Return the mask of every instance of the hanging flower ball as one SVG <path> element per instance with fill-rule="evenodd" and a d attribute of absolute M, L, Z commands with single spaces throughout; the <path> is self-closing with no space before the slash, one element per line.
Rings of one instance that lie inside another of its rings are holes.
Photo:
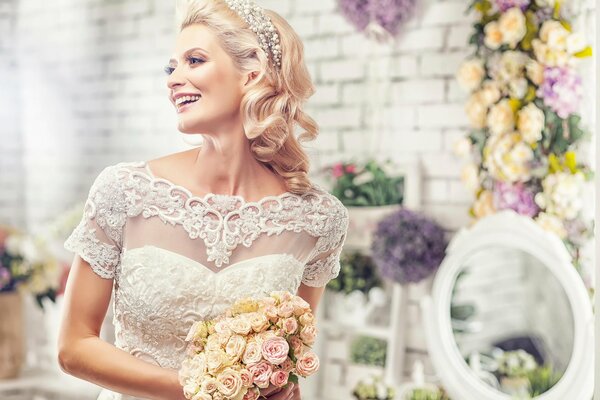
<path fill-rule="evenodd" d="M 405 209 L 399 210 L 380 221 L 375 232 L 371 248 L 372 252 L 372 257 L 382 276 L 400 283 L 416 283 L 428 277 L 438 268 L 444 258 L 447 245 L 443 228 L 433 221 L 418 213 Z"/>
<path fill-rule="evenodd" d="M 364 31 L 371 23 L 379 26 L 392 35 L 397 35 L 401 26 L 413 16 L 416 4 L 416 0 L 339 0 L 339 8 L 342 14 L 360 31 Z"/>

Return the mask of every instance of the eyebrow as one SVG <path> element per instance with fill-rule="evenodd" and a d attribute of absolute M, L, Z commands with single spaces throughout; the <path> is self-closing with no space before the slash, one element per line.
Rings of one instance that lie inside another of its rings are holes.
<path fill-rule="evenodd" d="M 200 50 L 208 54 L 208 52 L 202 48 L 198 47 L 188 49 L 184 54 L 184 57 L 190 53 L 196 50 Z M 171 64 L 177 63 L 177 60 L 173 58 L 171 58 L 168 63 Z"/>

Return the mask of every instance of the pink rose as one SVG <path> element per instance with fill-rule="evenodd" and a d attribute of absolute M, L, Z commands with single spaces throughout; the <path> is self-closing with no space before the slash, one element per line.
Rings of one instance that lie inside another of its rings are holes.
<path fill-rule="evenodd" d="M 272 320 L 276 320 L 278 317 L 278 308 L 275 306 L 267 306 L 265 309 L 265 314 L 267 317 L 268 318 Z"/>
<path fill-rule="evenodd" d="M 338 178 L 344 175 L 344 167 L 342 163 L 336 163 L 332 168 L 332 173 L 335 178 Z"/>
<path fill-rule="evenodd" d="M 255 341 L 251 341 L 246 344 L 246 347 L 242 357 L 242 360 L 246 365 L 255 364 L 262 360 L 262 355 L 261 346 Z"/>
<path fill-rule="evenodd" d="M 252 375 L 254 384 L 258 387 L 263 389 L 268 387 L 270 382 L 270 377 L 272 373 L 272 365 L 265 360 L 263 360 L 258 363 L 248 366 L 248 369 Z"/>
<path fill-rule="evenodd" d="M 283 303 L 279 305 L 278 310 L 277 312 L 280 317 L 287 318 L 294 314 L 294 306 L 292 302 L 283 302 Z"/>
<path fill-rule="evenodd" d="M 287 341 L 283 338 L 278 336 L 268 338 L 263 342 L 262 347 L 262 354 L 265 359 L 269 362 L 276 365 L 280 364 L 286 360 L 289 350 L 289 345 Z"/>
<path fill-rule="evenodd" d="M 243 368 L 238 372 L 240 372 L 240 376 L 242 381 L 242 385 L 245 387 L 249 387 L 253 386 L 253 379 L 252 374 L 248 369 L 244 368 Z"/>
<path fill-rule="evenodd" d="M 289 338 L 292 349 L 295 357 L 297 357 L 303 353 L 304 348 L 304 344 L 300 338 L 295 335 Z"/>
<path fill-rule="evenodd" d="M 282 327 L 285 334 L 291 334 L 295 333 L 298 327 L 298 324 L 296 318 L 292 317 L 288 318 L 287 318 L 282 321 Z"/>
<path fill-rule="evenodd" d="M 280 366 L 281 369 L 287 371 L 287 372 L 291 372 L 293 370 L 294 366 L 292 360 L 288 357 Z"/>
<path fill-rule="evenodd" d="M 294 314 L 297 316 L 301 315 L 307 312 L 310 312 L 310 306 L 308 302 L 307 302 L 302 298 L 298 296 L 295 296 L 292 301 L 292 303 L 294 306 Z"/>
<path fill-rule="evenodd" d="M 298 358 L 296 362 L 296 372 L 301 376 L 306 377 L 313 374 L 318 370 L 319 366 L 319 360 L 316 354 L 311 351 L 307 351 Z"/>
<path fill-rule="evenodd" d="M 310 346 L 314 343 L 316 337 L 317 331 L 316 327 L 313 325 L 306 325 L 308 326 L 304 326 L 300 332 L 300 337 L 304 342 L 306 344 Z"/>
<path fill-rule="evenodd" d="M 256 400 L 259 398 L 260 394 L 260 390 L 257 388 L 250 388 L 246 393 L 243 398 L 242 400 Z"/>
<path fill-rule="evenodd" d="M 282 387 L 287 384 L 289 375 L 289 372 L 285 370 L 279 369 L 272 373 L 270 380 L 271 384 L 272 384 L 277 387 Z"/>
<path fill-rule="evenodd" d="M 348 164 L 350 165 L 346 165 L 345 170 L 348 173 L 355 173 L 356 171 L 356 166 L 353 164 Z"/>

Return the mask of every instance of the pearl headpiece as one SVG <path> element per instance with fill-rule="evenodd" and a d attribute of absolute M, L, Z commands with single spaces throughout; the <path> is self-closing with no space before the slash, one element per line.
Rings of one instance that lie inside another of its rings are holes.
<path fill-rule="evenodd" d="M 277 67 L 281 67 L 281 51 L 279 41 L 279 36 L 274 26 L 269 17 L 265 14 L 263 9 L 251 0 L 225 0 L 225 3 L 243 19 L 257 36 L 261 47 L 272 60 Z"/>

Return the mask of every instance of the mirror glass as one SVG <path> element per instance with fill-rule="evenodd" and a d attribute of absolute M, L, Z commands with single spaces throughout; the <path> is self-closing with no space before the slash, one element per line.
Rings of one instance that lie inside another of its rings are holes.
<path fill-rule="evenodd" d="M 565 372 L 571 356 L 574 341 L 573 316 L 567 295 L 557 278 L 539 259 L 520 249 L 498 246 L 477 249 L 465 257 L 453 286 L 450 309 L 452 328 L 456 346 L 467 364 L 479 378 L 500 392 L 521 398 L 535 397 L 550 389 Z"/>

